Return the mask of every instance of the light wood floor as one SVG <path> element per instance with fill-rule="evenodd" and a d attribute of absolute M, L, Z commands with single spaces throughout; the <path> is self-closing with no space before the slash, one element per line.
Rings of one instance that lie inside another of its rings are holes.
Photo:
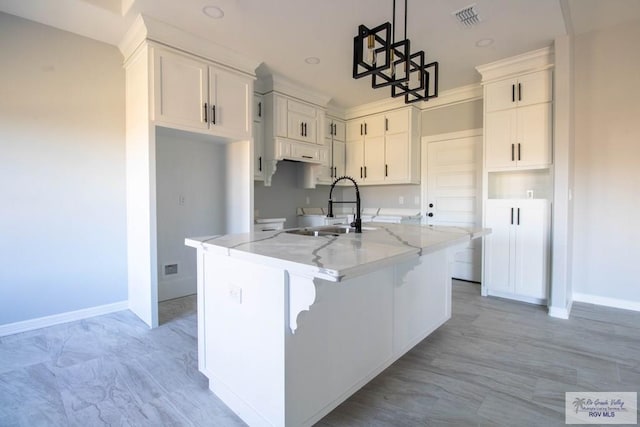
<path fill-rule="evenodd" d="M 481 298 L 478 285 L 454 282 L 453 318 L 322 420 L 318 426 L 564 426 L 564 392 L 569 391 L 640 391 L 640 313 L 575 303 L 570 320 L 551 319 L 541 307 L 492 298 Z M 161 327 L 150 330 L 130 312 L 126 311 L 0 338 L 0 426 L 98 426 L 102 425 L 141 426 L 235 426 L 244 424 L 207 390 L 207 380 L 197 370 L 195 297 L 187 297 L 160 304 Z"/>

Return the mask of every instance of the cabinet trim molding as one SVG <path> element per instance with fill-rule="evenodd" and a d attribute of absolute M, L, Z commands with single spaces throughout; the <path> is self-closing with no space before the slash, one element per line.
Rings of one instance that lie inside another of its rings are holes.
<path fill-rule="evenodd" d="M 547 47 L 532 51 L 519 55 L 505 59 L 482 65 L 475 67 L 482 77 L 482 85 L 494 81 L 529 72 L 542 70 L 553 67 L 554 57 L 553 47 Z"/>

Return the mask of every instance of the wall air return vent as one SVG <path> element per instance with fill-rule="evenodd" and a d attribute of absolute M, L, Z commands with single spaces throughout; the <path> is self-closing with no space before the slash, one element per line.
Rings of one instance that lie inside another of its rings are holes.
<path fill-rule="evenodd" d="M 476 4 L 472 4 L 459 10 L 452 13 L 452 14 L 458 21 L 463 27 L 467 28 L 472 27 L 480 23 L 481 20 L 479 16 L 476 8 Z"/>

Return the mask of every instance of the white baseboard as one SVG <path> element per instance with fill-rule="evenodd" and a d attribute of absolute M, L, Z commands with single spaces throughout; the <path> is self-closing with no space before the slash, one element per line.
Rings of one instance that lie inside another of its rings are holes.
<path fill-rule="evenodd" d="M 549 316 L 562 319 L 569 319 L 573 302 L 574 301 L 569 301 L 566 307 L 559 307 L 549 306 L 548 308 L 548 312 Z"/>
<path fill-rule="evenodd" d="M 640 301 L 630 301 L 614 298 L 604 297 L 595 295 L 573 292 L 573 300 L 577 302 L 581 302 L 604 306 L 615 308 L 637 311 L 640 311 Z"/>
<path fill-rule="evenodd" d="M 123 310 L 128 309 L 128 302 L 127 300 L 114 303 L 97 306 L 79 310 L 62 313 L 8 324 L 0 325 L 0 336 L 4 336 L 33 330 L 87 318 Z"/>

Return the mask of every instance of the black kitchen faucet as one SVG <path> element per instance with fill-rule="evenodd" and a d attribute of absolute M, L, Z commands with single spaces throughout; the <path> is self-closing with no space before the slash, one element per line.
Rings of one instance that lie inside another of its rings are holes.
<path fill-rule="evenodd" d="M 357 184 L 353 178 L 347 176 L 343 176 L 338 178 L 332 183 L 329 196 L 328 205 L 328 212 L 327 217 L 334 217 L 333 212 L 333 203 L 356 203 L 356 213 L 355 220 L 350 225 L 355 228 L 355 233 L 362 233 L 361 206 L 361 201 L 359 192 L 359 188 Z M 342 180 L 348 180 L 352 182 L 355 187 L 356 195 L 356 201 L 333 201 L 332 197 L 332 193 L 336 184 Z"/>

